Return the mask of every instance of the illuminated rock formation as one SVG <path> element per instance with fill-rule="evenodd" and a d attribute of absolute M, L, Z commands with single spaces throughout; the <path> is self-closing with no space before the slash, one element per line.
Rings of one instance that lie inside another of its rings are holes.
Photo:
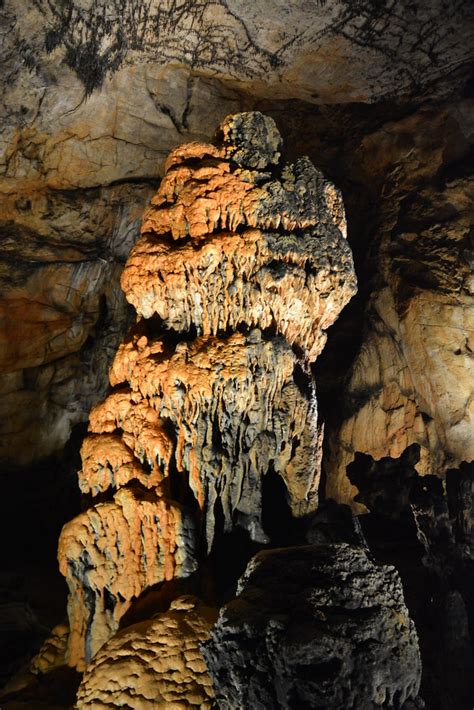
<path fill-rule="evenodd" d="M 145 710 L 157 708 L 167 709 L 172 707 L 201 708 L 208 710 L 214 707 L 212 682 L 200 649 L 202 643 L 208 639 L 210 629 L 216 618 L 216 612 L 192 597 L 178 597 L 172 604 L 169 611 L 156 616 L 151 620 L 135 624 L 120 632 L 99 651 L 87 668 L 78 692 L 77 706 L 78 710 L 118 707 L 133 707 Z"/>
<path fill-rule="evenodd" d="M 314 387 L 308 374 L 304 372 L 290 347 L 281 336 L 266 340 L 260 330 L 253 330 L 247 335 L 236 333 L 226 338 L 200 337 L 190 343 L 180 342 L 172 354 L 167 355 L 162 340 L 149 344 L 145 336 L 136 337 L 120 348 L 111 371 L 111 383 L 122 386 L 125 378 L 130 389 L 111 396 L 91 414 L 91 428 L 98 436 L 91 441 L 98 451 L 102 433 L 121 430 L 123 440 L 141 463 L 141 471 L 162 471 L 162 479 L 169 475 L 171 465 L 183 480 L 187 480 L 203 515 L 204 532 L 210 550 L 214 535 L 216 502 L 220 500 L 224 518 L 224 532 L 229 532 L 235 523 L 249 530 L 252 538 L 263 542 L 267 539 L 261 525 L 262 499 L 262 479 L 271 465 L 284 481 L 293 515 L 299 516 L 316 508 L 319 477 L 321 435 L 317 426 L 317 406 Z M 111 458 L 107 435 L 100 455 Z M 169 430 L 175 432 L 175 445 Z M 87 439 L 83 450 L 90 450 Z M 299 374 L 299 385 L 294 379 Z"/>
<path fill-rule="evenodd" d="M 61 571 L 66 577 L 70 592 L 68 607 L 70 630 L 67 658 L 69 664 L 80 669 L 91 659 L 99 648 L 117 631 L 119 622 L 133 600 L 149 587 L 176 577 L 189 576 L 196 568 L 194 553 L 195 533 L 192 522 L 177 504 L 172 504 L 152 493 L 136 494 L 129 488 L 121 488 L 111 501 L 94 506 L 65 526 L 61 536 L 58 553 Z"/>
<path fill-rule="evenodd" d="M 258 112 L 230 116 L 218 129 L 215 145 L 195 144 L 179 147 L 169 156 L 165 178 L 144 219 L 142 234 L 125 267 L 122 281 L 125 295 L 138 312 L 138 322 L 116 356 L 109 374 L 113 392 L 90 413 L 90 437 L 83 443 L 80 490 L 103 500 L 64 527 L 59 548 L 60 567 L 70 587 L 69 612 L 71 627 L 68 662 L 81 668 L 115 632 L 126 609 L 146 588 L 177 576 L 190 576 L 196 568 L 195 547 L 210 553 L 215 537 L 242 527 L 254 542 L 269 542 L 262 520 L 263 484 L 266 475 L 280 477 L 292 516 L 299 517 L 316 510 L 323 434 L 318 424 L 316 394 L 309 366 L 325 343 L 324 329 L 331 325 L 356 289 L 351 253 L 346 241 L 344 211 L 339 193 L 305 157 L 291 165 L 279 165 L 281 142 L 275 123 Z M 191 528 L 191 507 L 197 526 Z"/>
<path fill-rule="evenodd" d="M 370 455 L 376 460 L 387 456 L 398 458 L 408 446 L 416 442 L 420 447 L 420 458 L 416 469 L 423 475 L 432 473 L 444 478 L 447 469 L 474 460 L 474 298 L 472 224 L 474 220 L 472 177 L 466 176 L 453 180 L 443 178 L 434 185 L 418 187 L 407 197 L 409 209 L 400 198 L 404 177 L 400 176 L 392 189 L 394 193 L 386 208 L 385 225 L 380 236 L 381 245 L 378 261 L 383 280 L 382 287 L 373 292 L 367 310 L 367 326 L 363 344 L 351 368 L 345 390 L 345 408 L 340 426 L 331 437 L 331 459 L 328 466 L 328 495 L 342 502 L 352 502 L 357 490 L 348 480 L 346 469 L 358 452 Z M 431 179 L 440 169 L 439 160 L 424 154 L 423 146 L 415 146 L 412 159 Z M 396 144 L 392 151 L 402 151 Z"/>
<path fill-rule="evenodd" d="M 235 329 L 243 324 L 264 329 L 272 326 L 313 361 L 326 343 L 324 330 L 331 325 L 356 290 L 351 251 L 345 239 L 346 229 L 341 195 L 306 158 L 284 166 L 277 177 L 265 171 L 278 161 L 280 144 L 272 122 L 261 117 L 258 134 L 271 136 L 266 143 L 255 145 L 259 169 L 234 164 L 235 154 L 240 164 L 248 154 L 238 147 L 256 127 L 256 119 L 241 118 L 237 128 L 229 121 L 221 127 L 221 136 L 231 135 L 236 145 L 217 147 L 200 144 L 179 147 L 168 158 L 166 175 L 144 218 L 142 237 L 132 252 L 122 276 L 122 285 L 127 298 L 144 318 L 159 315 L 165 328 L 187 332 L 193 325 L 199 334 L 207 335 Z M 255 113 L 241 116 L 259 116 Z"/>

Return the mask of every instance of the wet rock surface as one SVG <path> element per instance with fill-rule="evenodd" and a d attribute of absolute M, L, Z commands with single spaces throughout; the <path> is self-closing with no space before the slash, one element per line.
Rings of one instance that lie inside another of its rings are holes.
<path fill-rule="evenodd" d="M 236 599 L 223 608 L 204 651 L 215 687 L 220 708 L 334 708 L 352 707 L 365 708 L 389 707 L 401 708 L 407 699 L 416 699 L 419 690 L 421 670 L 417 635 L 404 602 L 401 582 L 394 568 L 374 564 L 363 549 L 342 543 L 302 547 L 262 552 L 253 559 L 240 581 Z"/>

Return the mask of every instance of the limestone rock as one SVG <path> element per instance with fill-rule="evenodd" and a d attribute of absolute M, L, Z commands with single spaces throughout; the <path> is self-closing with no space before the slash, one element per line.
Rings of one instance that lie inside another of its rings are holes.
<path fill-rule="evenodd" d="M 64 666 L 69 632 L 69 626 L 63 622 L 53 628 L 50 635 L 45 642 L 38 653 L 32 660 L 29 668 L 30 672 L 36 675 L 45 674 L 56 668 Z"/>
<path fill-rule="evenodd" d="M 155 489 L 162 480 L 162 474 L 159 468 L 155 466 L 151 472 L 142 466 L 120 436 L 116 434 L 108 435 L 103 434 L 99 436 L 90 436 L 85 439 L 81 451 L 83 465 L 78 474 L 78 481 L 82 492 L 96 496 L 106 491 L 121 488 L 130 482 L 137 481 L 146 488 Z"/>
<path fill-rule="evenodd" d="M 474 659 L 472 639 L 472 598 L 474 587 L 474 569 L 470 530 L 472 526 L 474 491 L 474 465 L 464 463 L 459 470 L 449 470 L 445 482 L 435 475 L 419 475 L 415 468 L 420 454 L 420 446 L 414 443 L 398 458 L 385 457 L 376 461 L 370 456 L 358 453 L 348 468 L 348 475 L 358 488 L 357 500 L 363 502 L 370 513 L 359 517 L 372 553 L 397 566 L 402 578 L 408 606 L 419 636 L 423 671 L 421 693 L 428 707 L 470 709 L 474 692 Z"/>
<path fill-rule="evenodd" d="M 84 443 L 83 453 L 94 448 L 104 460 L 111 460 L 113 449 L 108 442 L 122 440 L 120 451 L 134 452 L 139 477 L 166 476 L 172 466 L 183 482 L 188 481 L 201 510 L 209 549 L 214 535 L 216 501 L 222 505 L 225 532 L 230 531 L 236 522 L 249 531 L 253 539 L 266 540 L 261 524 L 262 479 L 272 467 L 284 480 L 293 514 L 299 516 L 314 510 L 317 504 L 321 443 L 317 420 L 317 403 L 311 377 L 305 373 L 289 345 L 281 337 L 267 340 L 256 329 L 247 336 L 237 333 L 225 339 L 201 337 L 190 343 L 180 342 L 173 353 L 166 355 L 164 343 L 139 334 L 120 348 L 111 370 L 112 385 L 125 385 L 91 412 L 90 427 L 95 436 Z M 117 476 L 111 472 L 110 468 L 98 470 L 102 480 L 117 486 Z"/>
<path fill-rule="evenodd" d="M 166 176 L 144 219 L 143 235 L 127 263 L 123 280 L 125 294 L 138 312 L 137 322 L 126 341 L 120 346 L 110 371 L 111 394 L 90 413 L 90 437 L 83 443 L 80 489 L 100 501 L 63 528 L 59 548 L 61 570 L 68 582 L 70 628 L 67 662 L 80 669 L 114 633 L 132 601 L 148 588 L 176 577 L 189 577 L 196 569 L 196 549 L 205 557 L 211 553 L 215 537 L 243 528 L 252 542 L 270 542 L 263 525 L 263 492 L 265 476 L 282 478 L 288 507 L 294 517 L 302 517 L 317 508 L 323 432 L 318 424 L 316 394 L 309 364 L 321 351 L 327 329 L 356 290 L 352 256 L 346 241 L 344 211 L 339 193 L 305 157 L 292 165 L 279 165 L 281 139 L 273 121 L 256 112 L 229 116 L 217 132 L 216 144 L 192 143 L 173 152 L 168 159 Z M 262 171 L 272 163 L 272 174 Z"/>
<path fill-rule="evenodd" d="M 101 649 L 87 667 L 79 689 L 76 707 L 80 710 L 90 708 L 131 707 L 144 710 L 158 708 L 168 709 L 181 707 L 210 709 L 215 707 L 212 685 L 200 648 L 201 644 L 208 639 L 210 629 L 215 619 L 215 612 L 192 597 L 179 597 L 172 604 L 168 612 L 157 615 L 153 619 L 133 625 L 120 632 Z"/>
<path fill-rule="evenodd" d="M 413 189 L 413 194 L 402 199 L 395 193 L 382 231 L 379 264 L 384 277 L 383 287 L 372 294 L 367 312 L 367 331 L 361 348 L 352 367 L 346 388 L 346 404 L 340 429 L 332 437 L 328 495 L 342 502 L 350 502 L 356 493 L 346 477 L 346 468 L 358 451 L 379 459 L 385 456 L 398 457 L 412 442 L 421 445 L 421 457 L 416 469 L 421 473 L 431 473 L 444 477 L 447 469 L 474 459 L 474 376 L 472 353 L 474 349 L 474 299 L 472 287 L 472 264 L 473 180 L 467 176 L 454 180 L 446 180 L 437 186 Z M 420 154 L 421 165 L 426 159 Z"/>
<path fill-rule="evenodd" d="M 343 707 L 376 708 L 382 706 L 401 708 L 406 700 L 416 698 L 420 683 L 421 667 L 416 631 L 405 606 L 400 580 L 393 567 L 373 564 L 363 549 L 345 544 L 334 544 L 276 550 L 260 553 L 252 560 L 240 581 L 237 598 L 222 609 L 204 651 L 220 708 L 264 708 L 322 707 L 335 710 Z"/>
<path fill-rule="evenodd" d="M 116 186 L 82 195 L 74 191 L 60 195 L 49 192 L 7 195 L 2 199 L 0 227 L 0 389 L 2 393 L 0 426 L 0 460 L 3 465 L 24 465 L 61 450 L 75 425 L 86 420 L 91 407 L 105 395 L 108 368 L 129 320 L 129 310 L 118 283 L 124 259 L 137 236 L 141 204 L 150 192 L 149 188 Z"/>
<path fill-rule="evenodd" d="M 176 17 L 174 3 L 97 0 L 92 6 L 78 0 L 59 5 L 41 0 L 6 1 L 1 8 L 2 42 L 0 57 L 4 82 L 0 104 L 0 204 L 2 234 L 17 257 L 21 249 L 40 262 L 75 262 L 77 257 L 59 250 L 74 233 L 81 245 L 103 231 L 128 254 L 130 233 L 162 173 L 168 151 L 184 142 L 209 140 L 214 126 L 228 114 L 254 107 L 266 96 L 268 109 L 292 126 L 294 155 L 307 152 L 315 135 L 324 145 L 311 104 L 363 102 L 390 97 L 432 95 L 439 97 L 462 81 L 471 60 L 471 4 L 457 0 L 446 15 L 441 0 L 416 9 L 409 3 L 381 6 L 368 2 L 349 7 L 347 2 L 258 5 L 248 1 L 183 4 Z M 102 259 L 109 260 L 110 252 L 101 244 L 79 259 L 89 262 L 91 281 L 88 324 L 80 324 L 79 312 L 70 313 L 65 287 L 53 313 L 57 327 L 65 309 L 64 330 L 74 329 L 77 349 L 63 359 L 57 345 L 67 338 L 63 329 L 52 345 L 59 359 L 4 375 L 0 437 L 6 461 L 26 464 L 61 449 L 75 424 L 86 421 L 91 406 L 105 395 L 107 364 L 101 367 L 104 344 L 112 351 L 126 330 L 125 315 L 107 296 L 108 318 L 102 319 L 94 304 L 104 294 L 102 277 L 93 288 L 92 281 L 99 270 L 115 294 L 120 268 L 101 271 Z M 391 162 L 393 121 L 360 148 L 382 162 Z M 37 313 L 41 289 L 26 289 L 22 309 Z M 23 282 L 25 278 L 15 259 L 7 262 L 11 275 Z M 457 108 L 447 117 L 437 109 L 440 122 L 446 125 L 461 118 Z M 425 143 L 431 132 L 424 122 L 420 135 Z M 313 150 L 318 166 L 325 152 L 317 147 Z M 50 329 L 51 321 L 35 327 L 36 334 Z M 38 360 L 31 340 L 21 343 Z M 412 125 L 406 131 L 408 145 L 416 129 Z M 425 27 L 437 27 L 442 16 L 440 32 L 426 32 Z M 16 333 L 27 335 L 27 328 L 16 326 Z M 435 149 L 440 156 L 444 150 L 439 141 Z M 346 175 L 345 166 L 333 174 Z"/>
<path fill-rule="evenodd" d="M 276 141 L 276 126 L 256 112 L 229 117 L 216 134 L 223 142 L 216 145 L 194 144 L 177 149 L 168 159 L 166 176 L 144 217 L 142 236 L 128 260 L 122 279 L 125 294 L 139 314 L 147 318 L 158 315 L 166 328 L 181 331 L 196 327 L 199 334 L 217 334 L 244 324 L 250 327 L 274 327 L 313 361 L 321 351 L 325 341 L 324 330 L 329 327 L 356 290 L 351 252 L 345 240 L 345 218 L 341 195 L 305 157 L 282 167 L 278 176 L 252 169 L 251 148 L 258 156 L 264 130 L 269 141 Z M 224 156 L 233 154 L 225 140 L 234 140 L 239 131 L 247 146 L 239 157 L 240 167 L 236 168 Z M 248 131 L 253 124 L 248 116 L 259 116 L 260 130 L 255 138 Z M 259 158 L 262 166 L 274 158 L 271 149 L 265 159 Z"/>
<path fill-rule="evenodd" d="M 278 164 L 281 155 L 282 143 L 281 137 L 273 119 L 258 112 L 239 113 L 237 117 L 229 116 L 219 126 L 218 135 L 226 147 L 224 151 L 225 157 L 242 166 L 262 170 L 274 164 Z"/>
<path fill-rule="evenodd" d="M 64 527 L 59 542 L 58 557 L 61 571 L 69 586 L 68 612 L 71 631 L 69 636 L 67 660 L 70 665 L 82 670 L 99 648 L 117 631 L 120 620 L 131 604 L 146 588 L 174 577 L 187 576 L 195 570 L 195 535 L 192 521 L 180 507 L 152 494 L 134 494 L 130 489 L 122 488 L 115 495 L 112 501 L 98 504 L 73 520 Z"/>
<path fill-rule="evenodd" d="M 225 141 L 218 151 L 211 145 L 192 144 L 178 149 L 179 163 L 172 153 L 168 163 L 169 167 L 158 192 L 145 214 L 142 229 L 143 234 L 170 235 L 175 239 L 191 238 L 197 240 L 219 229 L 237 231 L 239 227 L 256 227 L 269 230 L 281 228 L 286 231 L 336 224 L 345 237 L 346 227 L 342 198 L 336 188 L 316 169 L 308 158 L 300 158 L 293 164 L 285 164 L 278 179 L 272 179 L 272 173 L 250 169 L 250 164 L 235 168 L 232 159 L 222 160 L 229 150 Z M 276 131 L 273 120 L 268 130 Z M 191 165 L 198 157 L 202 158 L 196 166 Z M 253 140 L 248 135 L 249 151 Z M 238 117 L 247 114 L 238 114 L 234 120 L 238 123 Z M 213 153 L 216 157 L 210 160 L 208 155 Z M 257 111 L 249 115 L 259 115 Z M 247 128 L 244 122 L 243 131 Z"/>

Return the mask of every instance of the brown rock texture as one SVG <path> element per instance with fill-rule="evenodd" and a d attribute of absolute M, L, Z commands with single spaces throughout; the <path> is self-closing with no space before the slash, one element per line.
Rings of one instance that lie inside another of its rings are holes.
<path fill-rule="evenodd" d="M 421 140 L 407 152 L 414 170 L 404 175 L 400 166 L 395 171 L 394 183 L 383 207 L 379 235 L 380 245 L 377 260 L 381 278 L 368 303 L 364 341 L 352 366 L 345 390 L 346 405 L 341 426 L 332 436 L 328 495 L 340 501 L 349 503 L 357 492 L 347 478 L 346 469 L 358 451 L 378 460 L 386 456 L 397 458 L 414 442 L 420 445 L 421 453 L 417 468 L 420 473 L 445 477 L 447 469 L 474 460 L 474 417 L 473 360 L 474 342 L 473 249 L 472 236 L 474 183 L 467 170 L 454 177 L 443 167 L 443 153 L 440 147 L 432 148 L 433 138 Z M 439 146 L 454 140 L 447 128 L 440 134 L 439 119 L 420 115 L 401 122 L 388 133 L 386 151 L 395 166 L 403 161 L 407 153 L 402 137 L 415 126 L 415 119 L 429 121 L 429 130 L 439 134 Z M 457 141 L 462 144 L 471 130 L 464 118 L 466 107 L 460 102 L 457 111 L 459 124 Z M 434 175 L 441 175 L 434 185 Z"/>
<path fill-rule="evenodd" d="M 288 191 L 274 161 L 280 152 L 295 166 L 304 153 L 342 188 L 362 292 L 332 331 L 337 346 L 319 357 L 318 404 L 331 438 L 324 476 L 331 496 L 352 503 L 360 492 L 347 475 L 347 466 L 361 450 L 376 459 L 399 455 L 412 441 L 422 449 L 417 471 L 440 476 L 472 452 L 471 302 L 470 175 L 472 171 L 473 115 L 472 90 L 473 4 L 464 0 L 327 2 L 250 2 L 246 0 L 92 0 L 4 0 L 1 4 L 0 199 L 0 464 L 2 487 L 1 536 L 15 572 L 24 552 L 36 562 L 47 545 L 41 533 L 78 513 L 80 503 L 68 504 L 66 466 L 56 459 L 41 463 L 40 459 L 58 454 L 69 440 L 64 457 L 71 469 L 89 410 L 106 396 L 108 368 L 129 326 L 128 310 L 118 285 L 124 262 L 138 234 L 144 207 L 157 188 L 170 150 L 180 143 L 209 141 L 214 126 L 228 114 L 256 109 L 274 116 L 286 140 L 284 153 L 273 130 L 260 142 L 269 149 L 255 151 L 255 141 L 239 142 L 239 131 L 231 120 L 222 130 L 228 148 L 221 154 L 222 144 L 206 148 L 197 162 L 207 159 L 217 175 L 228 160 L 249 173 L 249 190 L 236 186 L 234 220 L 240 221 L 237 234 L 220 224 L 227 216 L 215 189 L 209 219 L 200 207 L 191 211 L 197 231 L 219 222 L 213 235 L 203 235 L 203 247 L 209 248 L 216 232 L 250 240 L 250 230 L 282 234 L 283 227 L 266 228 L 261 196 L 272 198 L 265 184 L 273 184 L 279 196 Z M 173 453 L 164 472 L 173 427 L 160 427 L 151 408 L 140 407 L 131 433 L 123 439 L 120 429 L 92 436 L 85 445 L 81 481 L 87 505 L 108 502 L 123 486 L 193 502 L 186 473 L 177 473 Z M 192 299 L 182 305 L 179 293 L 142 294 L 153 313 L 145 332 L 150 342 L 162 335 L 159 318 L 166 317 L 169 328 L 199 329 L 203 337 L 220 337 L 228 299 L 240 331 L 235 292 L 226 293 L 227 279 L 245 294 L 245 309 L 258 318 L 246 263 L 226 240 L 229 277 L 210 266 L 219 313 L 205 311 L 198 299 L 208 265 L 186 245 L 198 239 L 170 237 L 182 260 L 159 246 L 159 264 L 169 283 L 185 280 L 185 259 L 192 269 Z M 311 294 L 300 305 L 304 332 L 295 327 L 292 306 L 299 299 L 302 261 L 291 246 L 282 251 L 265 236 L 245 247 L 256 250 L 260 282 L 269 285 L 262 307 L 267 324 L 264 340 L 275 330 L 274 317 L 301 357 L 298 342 L 309 343 L 317 333 Z M 182 201 L 197 168 L 177 152 L 175 166 L 181 169 L 180 195 L 152 211 L 155 215 L 167 206 L 181 234 L 183 221 L 175 209 Z M 296 267 L 280 280 L 268 252 L 276 249 L 276 259 Z M 442 698 L 437 686 L 431 697 L 447 710 L 462 704 Z M 454 639 L 463 623 L 444 620 Z M 172 354 L 178 336 L 170 330 L 167 357 Z M 443 666 L 431 676 L 441 685 L 447 675 Z M 261 184 L 251 176 L 259 171 L 271 174 Z M 360 342 L 362 346 L 346 383 L 349 367 Z M 426 627 L 439 627 L 435 612 Z M 333 380 L 332 363 L 343 363 Z M 457 658 L 444 648 L 440 658 Z M 429 633 L 424 646 L 435 648 Z M 220 238 L 212 249 L 224 250 Z"/>
<path fill-rule="evenodd" d="M 118 284 L 125 257 L 136 238 L 143 203 L 151 192 L 149 186 L 117 186 L 89 191 L 82 206 L 76 192 L 54 194 L 29 190 L 21 194 L 0 195 L 1 209 L 0 230 L 0 415 L 0 460 L 3 465 L 25 465 L 61 450 L 75 425 L 87 419 L 91 407 L 105 395 L 108 366 L 130 320 L 127 305 Z"/>
<path fill-rule="evenodd" d="M 120 488 L 111 501 L 94 506 L 65 526 L 61 535 L 58 552 L 61 572 L 66 578 L 70 591 L 68 609 L 70 628 L 67 663 L 81 670 L 103 644 L 117 631 L 120 620 L 135 599 L 147 588 L 175 577 L 188 576 L 195 571 L 195 535 L 192 522 L 177 504 L 172 504 L 154 494 L 138 495 L 128 488 Z"/>
<path fill-rule="evenodd" d="M 6 0 L 0 9 L 3 38 L 0 62 L 5 79 L 0 90 L 0 235 L 10 246 L 9 255 L 0 254 L 9 278 L 0 278 L 3 323 L 8 370 L 1 373 L 2 405 L 0 435 L 2 462 L 26 464 L 61 450 L 75 425 L 86 421 L 91 407 L 105 395 L 108 362 L 104 364 L 104 347 L 112 352 L 128 328 L 117 284 L 123 255 L 129 252 L 144 207 L 162 175 L 166 156 L 177 143 L 208 140 L 214 126 L 228 114 L 256 107 L 263 99 L 278 116 L 295 126 L 297 156 L 318 136 L 317 105 L 375 101 L 389 97 L 442 96 L 462 82 L 472 60 L 472 4 L 456 0 L 446 14 L 442 0 L 434 0 L 420 8 L 411 3 L 335 2 L 258 4 L 244 0 L 181 3 L 137 0 L 96 0 L 91 6 L 79 0 L 70 0 L 64 5 L 41 0 Z M 387 159 L 392 149 L 384 130 L 378 137 Z M 12 350 L 13 332 L 20 352 L 29 356 L 22 362 Z M 55 270 L 61 271 L 60 288 L 56 285 Z M 127 244 L 121 256 L 116 253 L 119 245 Z M 313 153 L 319 166 L 321 151 Z M 11 316 L 20 313 L 24 323 Z M 10 295 L 10 281 L 17 282 Z M 54 290 L 54 303 L 47 297 Z"/>
<path fill-rule="evenodd" d="M 112 449 L 106 444 L 115 434 L 102 438 L 102 433 L 121 430 L 124 450 L 133 452 L 142 465 L 134 464 L 137 477 L 146 478 L 145 468 L 151 471 L 145 485 L 154 478 L 165 479 L 172 465 L 182 480 L 187 480 L 202 513 L 205 533 L 210 550 L 214 536 L 216 500 L 220 499 L 223 510 L 225 532 L 230 532 L 235 521 L 250 531 L 253 539 L 267 540 L 261 525 L 261 483 L 271 460 L 274 471 L 284 480 L 292 512 L 298 517 L 316 508 L 319 477 L 321 435 L 317 425 L 317 405 L 314 387 L 308 374 L 301 369 L 298 359 L 283 338 L 264 339 L 260 330 L 253 330 L 247 335 L 236 333 L 226 338 L 200 337 L 191 343 L 181 342 L 169 356 L 162 341 L 149 342 L 145 336 L 137 336 L 120 348 L 111 371 L 111 382 L 115 385 L 127 383 L 130 389 L 117 392 L 91 413 L 91 428 L 98 436 L 86 439 L 82 454 L 94 447 L 97 456 L 110 459 Z M 295 382 L 295 372 L 299 372 L 307 391 L 302 391 Z M 109 485 L 117 486 L 114 474 L 109 480 Z M 175 433 L 175 444 L 169 433 L 170 425 Z"/>
<path fill-rule="evenodd" d="M 261 524 L 261 481 L 270 464 L 285 482 L 293 514 L 304 515 L 316 507 L 321 438 L 317 426 L 315 393 L 305 362 L 315 358 L 324 344 L 325 331 L 356 289 L 351 254 L 345 239 L 345 219 L 340 194 L 306 158 L 280 169 L 280 178 L 263 171 L 279 160 L 281 141 L 273 121 L 253 112 L 227 119 L 217 131 L 217 145 L 193 144 L 176 149 L 167 160 L 167 174 L 143 221 L 142 236 L 128 260 L 122 279 L 125 295 L 145 321 L 157 316 L 164 333 L 161 339 L 147 337 L 145 325 L 120 348 L 111 370 L 110 381 L 117 391 L 91 413 L 90 428 L 96 434 L 111 434 L 116 451 L 119 431 L 123 444 L 150 473 L 148 482 L 169 476 L 171 466 L 189 485 L 203 514 L 205 536 L 210 550 L 214 534 L 216 500 L 221 499 L 226 533 L 236 519 L 255 539 L 266 540 Z M 90 490 L 91 471 L 87 451 L 95 449 L 93 468 L 102 472 L 114 468 L 96 460 L 111 455 L 99 437 L 84 443 L 85 465 L 80 479 L 83 490 Z M 188 333 L 194 327 L 200 336 L 193 343 L 180 342 L 172 353 L 166 345 L 166 330 Z M 132 475 L 142 480 L 148 475 L 129 462 L 119 464 L 118 477 Z M 252 331 L 227 335 L 241 326 Z M 295 356 L 290 345 L 296 345 L 303 358 Z M 262 230 L 282 228 L 282 233 Z"/>
<path fill-rule="evenodd" d="M 306 157 L 283 167 L 277 179 L 264 170 L 279 160 L 280 141 L 270 120 L 255 119 L 259 113 L 244 114 L 230 130 L 231 121 L 224 122 L 218 135 L 224 142 L 221 148 L 196 143 L 173 151 L 167 161 L 165 178 L 144 217 L 142 237 L 129 258 L 122 279 L 123 292 L 139 314 L 147 318 L 158 314 L 165 328 L 181 331 L 196 327 L 198 334 L 209 335 L 234 329 L 243 324 L 263 329 L 273 326 L 292 344 L 296 344 L 311 361 L 321 352 L 325 339 L 324 332 L 356 290 L 351 253 L 346 241 L 345 215 L 340 193 Z M 250 146 L 242 136 L 255 135 L 253 145 L 255 160 L 249 158 Z M 228 135 L 236 145 L 226 145 Z M 254 162 L 260 169 L 250 169 Z"/>
<path fill-rule="evenodd" d="M 65 662 L 65 657 L 69 632 L 69 627 L 65 622 L 54 627 L 50 635 L 41 648 L 38 654 L 32 660 L 29 668 L 30 672 L 36 675 L 45 674 L 56 668 L 63 666 Z"/>
<path fill-rule="evenodd" d="M 172 604 L 169 611 L 156 616 L 150 620 L 133 625 L 120 632 L 99 651 L 87 668 L 78 692 L 76 708 L 82 710 L 87 708 L 102 709 L 114 707 L 130 707 L 143 709 L 162 708 L 168 710 L 172 708 L 201 708 L 209 710 L 215 707 L 212 684 L 201 650 L 201 644 L 209 638 L 209 634 L 217 613 L 191 596 L 177 598 Z"/>
<path fill-rule="evenodd" d="M 89 436 L 83 444 L 79 484 L 82 492 L 91 495 L 95 504 L 63 528 L 59 546 L 60 567 L 68 582 L 70 627 L 68 663 L 81 669 L 116 631 L 119 622 L 131 604 L 145 589 L 176 577 L 189 577 L 195 570 L 197 545 L 210 554 L 215 537 L 243 527 L 253 542 L 269 542 L 262 521 L 264 476 L 280 476 L 292 516 L 301 517 L 317 508 L 322 438 L 314 384 L 309 366 L 323 347 L 326 329 L 357 289 L 351 253 L 346 241 L 344 211 L 339 193 L 305 157 L 293 165 L 280 165 L 281 140 L 273 120 L 254 111 L 229 117 L 218 129 L 215 144 L 180 146 L 168 159 L 166 176 L 143 221 L 142 236 L 127 263 L 123 278 L 125 294 L 138 312 L 138 322 L 118 351 L 110 371 L 111 394 L 90 413 Z"/>

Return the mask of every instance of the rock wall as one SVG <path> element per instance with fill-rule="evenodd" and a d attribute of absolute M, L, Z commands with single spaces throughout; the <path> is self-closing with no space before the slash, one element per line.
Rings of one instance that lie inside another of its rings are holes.
<path fill-rule="evenodd" d="M 61 6 L 42 0 L 6 0 L 0 11 L 4 30 L 0 58 L 2 74 L 0 161 L 2 332 L 16 336 L 0 336 L 0 366 L 2 399 L 1 462 L 25 465 L 62 450 L 75 424 L 86 421 L 91 407 L 105 394 L 107 370 L 117 344 L 127 329 L 126 313 L 117 282 L 121 266 L 137 236 L 142 211 L 163 173 L 165 157 L 174 146 L 190 140 L 208 140 L 215 125 L 229 113 L 253 108 L 264 99 L 281 123 L 295 124 L 294 139 L 311 143 L 318 131 L 307 106 L 373 101 L 396 97 L 442 97 L 464 84 L 470 61 L 471 6 L 458 0 L 446 14 L 441 0 L 419 9 L 408 3 L 324 3 L 264 3 L 257 8 L 251 2 L 181 2 L 124 2 L 99 0 L 86 4 L 69 0 Z M 293 146 L 294 156 L 308 152 L 308 146 Z"/>
<path fill-rule="evenodd" d="M 339 501 L 350 502 L 357 493 L 346 477 L 346 468 L 358 450 L 379 459 L 387 455 L 397 458 L 412 442 L 421 445 L 421 455 L 417 468 L 421 474 L 433 473 L 443 477 L 448 469 L 474 458 L 474 439 L 472 433 L 472 358 L 473 318 L 471 225 L 474 217 L 472 205 L 472 178 L 464 166 L 454 167 L 472 148 L 472 121 L 467 115 L 468 104 L 461 102 L 456 106 L 457 125 L 449 122 L 450 111 L 444 114 L 445 123 L 440 132 L 438 115 L 427 112 L 395 125 L 387 139 L 393 183 L 387 187 L 378 221 L 376 267 L 380 274 L 367 306 L 363 343 L 351 367 L 344 390 L 342 422 L 332 434 L 327 494 Z M 401 137 L 411 129 L 416 117 L 432 135 L 407 148 Z M 453 155 L 450 148 L 454 142 L 457 148 Z"/>

